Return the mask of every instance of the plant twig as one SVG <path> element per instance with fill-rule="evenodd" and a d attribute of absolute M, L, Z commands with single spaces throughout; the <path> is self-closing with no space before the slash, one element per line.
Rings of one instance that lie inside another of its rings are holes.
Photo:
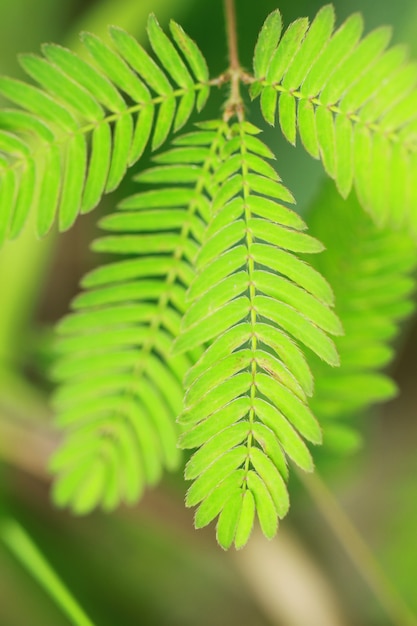
<path fill-rule="evenodd" d="M 236 19 L 236 14 L 234 0 L 225 0 L 225 10 L 227 34 L 230 68 L 232 70 L 239 70 L 240 66 L 238 54 Z"/>
<path fill-rule="evenodd" d="M 230 95 L 225 107 L 224 119 L 227 121 L 235 114 L 241 122 L 244 118 L 244 111 L 243 102 L 240 93 L 240 82 L 243 74 L 239 60 L 237 40 L 236 15 L 234 0 L 224 0 L 225 15 L 227 35 L 229 60 L 229 69 L 227 73 L 227 77 L 230 81 L 231 85 L 230 90 Z"/>
<path fill-rule="evenodd" d="M 323 517 L 360 574 L 374 594 L 395 626 L 417 626 L 417 618 L 401 598 L 384 573 L 370 549 L 352 522 L 317 473 L 309 474 L 297 472 L 299 478 Z"/>

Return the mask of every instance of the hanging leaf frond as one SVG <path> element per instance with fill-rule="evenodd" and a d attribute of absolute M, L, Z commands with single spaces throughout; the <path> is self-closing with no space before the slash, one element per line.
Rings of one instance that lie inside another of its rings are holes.
<path fill-rule="evenodd" d="M 91 65 L 66 48 L 50 44 L 43 46 L 43 57 L 22 54 L 20 61 L 23 69 L 40 87 L 6 77 L 0 77 L 0 94 L 19 108 L 0 111 L 0 243 L 19 234 L 30 211 L 36 214 L 36 229 L 39 236 L 48 232 L 58 214 L 59 228 L 64 231 L 71 226 L 79 212 L 86 213 L 95 207 L 104 193 L 111 191 L 118 186 L 128 168 L 138 160 L 149 142 L 154 150 L 165 141 L 171 129 L 177 131 L 186 123 L 195 107 L 202 109 L 209 94 L 208 70 L 204 58 L 195 44 L 178 25 L 171 22 L 172 41 L 163 31 L 152 14 L 148 22 L 148 36 L 156 58 L 151 57 L 133 37 L 119 28 L 111 27 L 110 32 L 114 46 L 110 47 L 94 35 L 85 32 L 81 39 L 91 58 Z"/>
<path fill-rule="evenodd" d="M 54 378 L 61 383 L 55 397 L 58 426 L 65 431 L 64 443 L 52 459 L 51 468 L 57 476 L 54 489 L 54 500 L 61 506 L 68 505 L 77 513 L 86 513 L 96 506 L 112 509 L 121 501 L 135 503 L 146 485 L 153 485 L 159 480 L 163 468 L 176 469 L 180 461 L 175 420 L 183 406 L 183 377 L 200 353 L 192 349 L 179 357 L 171 354 L 171 343 L 179 333 L 181 318 L 186 309 L 185 291 L 194 274 L 192 263 L 204 230 L 209 206 L 202 191 L 210 185 L 210 173 L 221 136 L 209 128 L 177 138 L 174 148 L 155 157 L 156 166 L 138 175 L 135 179 L 143 185 L 159 184 L 160 189 L 142 191 L 122 202 L 117 213 L 103 218 L 100 225 L 109 233 L 92 245 L 95 251 L 124 257 L 90 272 L 82 282 L 87 290 L 73 301 L 74 312 L 60 323 L 58 351 L 60 356 L 54 370 Z"/>
<path fill-rule="evenodd" d="M 409 225 L 417 236 L 417 181 L 417 64 L 408 62 L 405 46 L 397 46 L 387 49 L 391 32 L 390 28 L 382 27 L 362 38 L 363 22 L 361 15 L 354 13 L 334 32 L 335 15 L 332 5 L 326 5 L 318 13 L 311 25 L 306 18 L 301 18 L 290 25 L 281 37 L 281 17 L 275 12 L 267 19 L 259 36 L 254 59 L 255 82 L 251 88 L 252 97 L 260 95 L 262 112 L 268 122 L 273 125 L 277 114 L 282 133 L 295 145 L 297 130 L 306 149 L 313 157 L 321 159 L 328 175 L 334 179 L 341 195 L 346 198 L 354 184 L 362 206 L 369 211 L 378 224 Z"/>
<path fill-rule="evenodd" d="M 354 196 L 345 202 L 334 188 L 327 185 L 314 203 L 312 210 L 307 219 L 310 231 L 324 243 L 326 251 L 312 259 L 312 264 L 334 287 L 337 312 L 345 330 L 345 335 L 334 339 L 342 361 L 339 369 L 326 368 L 318 358 L 310 357 L 310 363 L 316 382 L 311 405 L 323 428 L 324 438 L 323 450 L 333 449 L 338 454 L 356 449 L 361 437 L 350 420 L 373 404 L 390 400 L 396 393 L 396 385 L 387 374 L 381 372 L 392 360 L 395 350 L 390 346 L 398 333 L 400 323 L 414 311 L 413 294 L 416 287 L 414 275 L 417 266 L 415 244 L 408 235 L 377 228 L 363 211 Z"/>
<path fill-rule="evenodd" d="M 213 176 L 217 184 L 212 197 L 211 216 L 197 260 L 197 274 L 188 292 L 189 305 L 183 320 L 182 333 L 174 345 L 177 353 L 205 346 L 205 351 L 186 377 L 185 407 L 179 421 L 185 431 L 180 440 L 183 448 L 198 448 L 186 467 L 185 478 L 194 481 L 187 494 L 187 506 L 199 505 L 196 515 L 196 527 L 204 526 L 218 516 L 217 537 L 221 547 L 242 547 L 248 539 L 256 511 L 265 536 L 271 537 L 276 533 L 278 519 L 287 513 L 289 503 L 286 482 L 288 476 L 287 457 L 307 471 L 312 471 L 312 460 L 304 440 L 318 444 L 321 440 L 321 430 L 308 406 L 307 397 L 311 395 L 313 382 L 302 348 L 310 350 L 331 365 L 338 365 L 338 354 L 328 334 L 340 334 L 342 330 L 339 320 L 331 310 L 333 295 L 326 281 L 310 266 L 296 257 L 300 253 L 316 253 L 322 250 L 322 243 L 303 232 L 306 227 L 302 219 L 286 205 L 293 203 L 293 198 L 266 159 L 274 157 L 257 136 L 259 130 L 245 121 L 225 128 L 227 141 L 219 154 L 220 163 Z"/>

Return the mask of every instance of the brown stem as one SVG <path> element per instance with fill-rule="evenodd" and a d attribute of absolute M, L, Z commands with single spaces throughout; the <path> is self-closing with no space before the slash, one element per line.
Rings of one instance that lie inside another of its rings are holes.
<path fill-rule="evenodd" d="M 233 71 L 240 70 L 240 65 L 238 55 L 237 37 L 236 18 L 236 14 L 234 0 L 225 0 L 225 5 L 224 3 L 226 21 L 230 68 Z"/>
<path fill-rule="evenodd" d="M 227 121 L 232 117 L 236 115 L 241 122 L 244 118 L 244 109 L 242 100 L 240 94 L 240 82 L 243 74 L 239 61 L 237 41 L 236 14 L 234 0 L 224 0 L 225 16 L 226 22 L 229 58 L 229 68 L 227 76 L 231 84 L 230 95 L 225 107 L 224 119 Z"/>

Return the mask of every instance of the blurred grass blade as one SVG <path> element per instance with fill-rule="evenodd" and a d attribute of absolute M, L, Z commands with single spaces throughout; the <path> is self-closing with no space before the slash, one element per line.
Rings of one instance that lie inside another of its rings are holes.
<path fill-rule="evenodd" d="M 33 577 L 44 589 L 49 596 L 69 619 L 70 623 L 76 626 L 94 626 L 94 623 L 89 619 L 70 592 L 46 560 L 40 551 L 26 532 L 13 518 L 0 518 L 0 539 L 7 547 L 14 556 Z"/>

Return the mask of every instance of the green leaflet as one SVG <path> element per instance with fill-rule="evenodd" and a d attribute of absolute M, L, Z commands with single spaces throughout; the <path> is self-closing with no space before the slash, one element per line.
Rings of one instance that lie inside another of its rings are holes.
<path fill-rule="evenodd" d="M 282 27 L 282 18 L 278 8 L 268 16 L 265 21 L 260 32 L 255 49 L 253 64 L 255 78 L 263 78 L 266 73 L 272 53 L 274 52 L 278 44 L 280 38 Z"/>
<path fill-rule="evenodd" d="M 34 55 L 20 55 L 20 63 L 27 74 L 37 82 L 54 97 L 69 105 L 75 114 L 81 114 L 87 121 L 98 121 L 104 117 L 104 111 L 95 98 L 84 88 L 71 79 L 57 68 L 49 64 L 46 60 Z"/>
<path fill-rule="evenodd" d="M 307 74 L 311 76 L 312 67 L 317 67 L 316 61 L 320 56 L 321 51 L 328 45 L 328 41 L 334 28 L 335 16 L 333 5 L 325 5 L 317 14 L 310 27 L 294 60 L 285 75 L 283 83 L 285 86 L 290 85 L 300 85 Z"/>
<path fill-rule="evenodd" d="M 169 185 L 172 167 L 181 171 L 186 165 L 180 158 L 157 168 L 164 182 L 163 169 L 167 168 L 166 186 L 154 191 L 141 191 L 122 202 L 117 213 L 104 218 L 99 225 L 113 235 L 96 241 L 94 249 L 125 254 L 134 253 L 135 258 L 113 262 L 90 273 L 83 283 L 88 289 L 73 302 L 73 312 L 59 325 L 58 358 L 52 375 L 60 383 L 55 398 L 58 425 L 66 432 L 63 443 L 53 458 L 51 467 L 56 476 L 54 492 L 57 504 L 71 507 L 78 515 L 97 507 L 112 508 L 122 501 L 134 503 L 146 486 L 158 481 L 163 468 L 175 469 L 180 462 L 175 417 L 180 414 L 183 403 L 182 379 L 194 361 L 195 353 L 174 356 L 171 352 L 172 341 L 179 334 L 181 315 L 185 309 L 185 290 L 195 273 L 191 263 L 197 248 L 194 238 L 201 237 L 200 196 L 205 184 L 212 156 L 224 140 L 219 130 L 218 138 L 205 154 L 205 159 L 194 177 L 181 187 Z M 91 485 L 86 488 L 84 471 L 91 475 Z M 203 131 L 200 137 L 204 145 L 208 142 Z M 151 179 L 155 171 L 153 167 L 149 172 Z M 88 462 L 83 462 L 88 448 Z M 146 180 L 148 175 L 145 171 L 141 176 Z"/>
<path fill-rule="evenodd" d="M 0 77 L 0 94 L 18 107 L 0 114 L 0 152 L 6 156 L 0 171 L 0 190 L 1 240 L 18 236 L 30 212 L 36 211 L 37 235 L 44 235 L 51 227 L 57 215 L 61 231 L 71 227 L 79 213 L 91 211 L 99 202 L 102 196 L 118 187 L 126 172 L 141 156 L 149 142 L 154 150 L 165 141 L 171 129 L 177 131 L 186 123 L 196 107 L 201 110 L 209 94 L 208 73 L 203 56 L 195 44 L 177 24 L 172 26 L 174 43 L 164 34 L 155 18 L 151 16 L 148 27 L 148 34 L 156 56 L 161 62 L 164 69 L 129 35 L 120 29 L 111 28 L 110 33 L 116 49 L 111 48 L 95 35 L 83 33 L 82 40 L 90 55 L 91 65 L 63 47 L 50 44 L 42 46 L 43 57 L 22 54 L 19 61 L 27 74 L 40 85 L 40 89 L 10 78 Z M 10 200 L 12 182 L 21 191 Z M 179 54 L 186 54 L 192 73 L 191 75 Z"/>
<path fill-rule="evenodd" d="M 120 54 L 127 60 L 129 64 L 146 82 L 155 92 L 161 95 L 171 94 L 173 89 L 168 79 L 165 74 L 137 41 L 130 35 L 120 28 L 115 27 L 111 27 L 110 34 Z"/>
<path fill-rule="evenodd" d="M 417 233 L 416 216 L 404 208 L 408 203 L 398 203 L 398 196 L 390 190 L 401 180 L 398 191 L 406 189 L 409 195 L 417 196 L 417 179 L 415 167 L 417 144 L 414 126 L 417 118 L 417 79 L 415 64 L 408 62 L 405 48 L 399 45 L 385 51 L 391 33 L 387 28 L 377 29 L 361 40 L 363 21 L 359 14 L 353 14 L 333 33 L 333 10 L 330 5 L 321 9 L 310 26 L 304 17 L 292 22 L 280 39 L 281 26 L 277 24 L 274 38 L 267 28 L 264 35 L 270 58 L 262 57 L 263 63 L 268 63 L 251 89 L 252 96 L 260 94 L 262 114 L 268 123 L 274 124 L 277 112 L 282 132 L 290 143 L 295 143 L 297 130 L 306 149 L 314 158 L 320 158 L 328 175 L 335 180 L 339 191 L 345 198 L 355 186 L 362 205 L 373 217 L 378 224 L 407 224 L 413 233 Z M 255 60 L 259 55 L 259 50 L 255 49 Z M 270 18 L 270 24 L 275 18 L 274 12 Z"/>
<path fill-rule="evenodd" d="M 154 15 L 150 15 L 148 22 L 148 33 L 151 45 L 155 53 L 158 57 L 162 64 L 175 81 L 181 87 L 193 87 L 193 80 L 179 54 L 169 39 L 164 33 L 158 23 Z"/>
<path fill-rule="evenodd" d="M 209 79 L 209 71 L 205 60 L 199 49 L 195 43 L 184 31 L 181 26 L 171 19 L 170 25 L 170 29 L 173 37 L 194 74 L 195 78 L 202 83 L 207 83 Z"/>
<path fill-rule="evenodd" d="M 87 213 L 96 207 L 104 193 L 110 165 L 112 145 L 111 132 L 108 125 L 100 125 L 92 132 L 91 155 L 87 177 L 84 188 L 81 210 L 81 213 Z"/>
<path fill-rule="evenodd" d="M 304 75 L 305 81 L 302 86 L 302 92 L 315 97 L 331 79 L 331 74 L 344 60 L 354 50 L 363 30 L 363 20 L 361 14 L 355 13 L 348 18 L 332 36 L 325 47 L 324 53 L 318 55 L 308 73 Z"/>
<path fill-rule="evenodd" d="M 212 164 L 217 185 L 206 186 L 211 198 L 211 215 L 200 241 L 201 248 L 196 258 L 197 272 L 187 293 L 187 309 L 182 321 L 182 330 L 174 345 L 175 355 L 199 346 L 207 347 L 186 375 L 184 409 L 178 421 L 184 429 L 179 444 L 185 448 L 197 448 L 186 467 L 185 478 L 194 481 L 188 492 L 187 506 L 201 503 L 195 518 L 197 527 L 205 525 L 217 517 L 217 540 L 223 548 L 242 547 L 249 537 L 256 513 L 266 537 L 273 537 L 279 520 L 288 512 L 289 500 L 286 483 L 288 477 L 287 456 L 308 471 L 312 471 L 312 459 L 303 439 L 316 443 L 321 443 L 321 430 L 307 404 L 307 397 L 312 391 L 311 373 L 299 344 L 303 344 L 333 365 L 339 362 L 333 343 L 325 333 L 342 334 L 341 324 L 329 307 L 332 302 L 332 292 L 322 277 L 296 257 L 293 252 L 317 253 L 323 249 L 321 242 L 302 232 L 307 226 L 285 203 L 293 203 L 293 197 L 273 174 L 270 178 L 264 166 L 262 175 L 251 170 L 253 153 L 259 158 L 269 152 L 254 134 L 257 130 L 243 122 L 223 127 L 224 144 Z M 225 178 L 222 168 L 229 163 L 231 176 Z"/>

